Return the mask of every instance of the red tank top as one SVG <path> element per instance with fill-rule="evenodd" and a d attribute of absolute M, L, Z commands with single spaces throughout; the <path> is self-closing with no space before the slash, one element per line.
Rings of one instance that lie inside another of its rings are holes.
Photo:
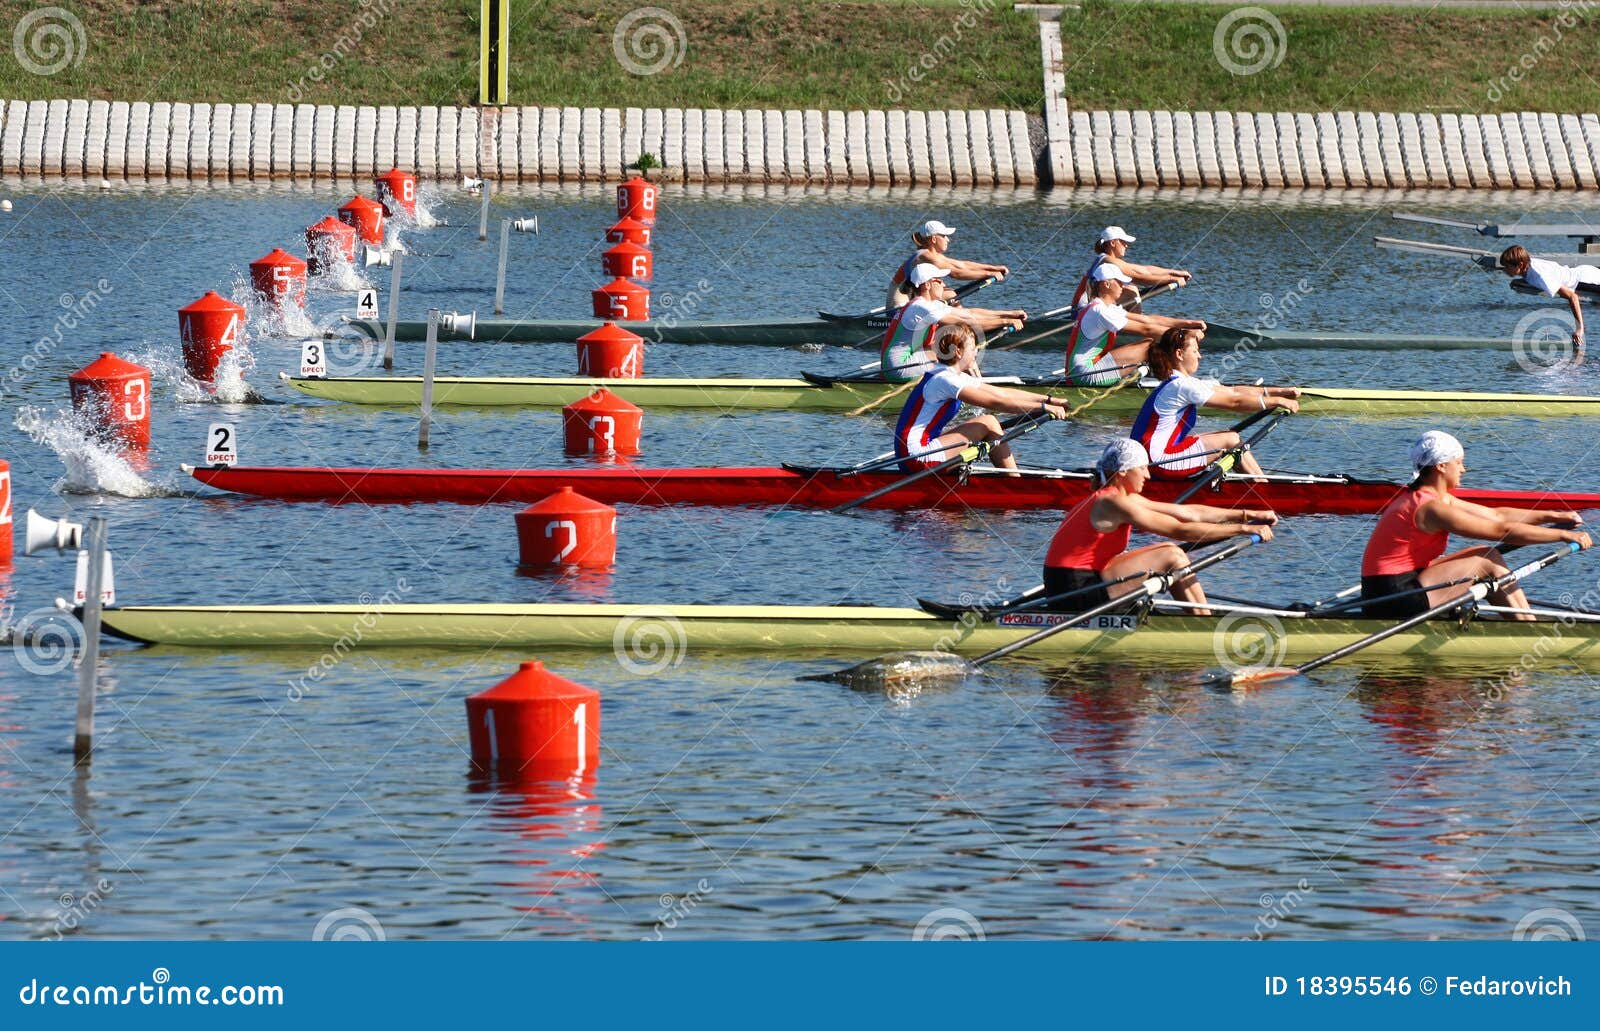
<path fill-rule="evenodd" d="M 1097 531 L 1092 524 L 1091 515 L 1096 502 L 1117 490 L 1114 485 L 1108 485 L 1093 493 L 1068 512 L 1051 541 L 1044 565 L 1053 568 L 1087 570 L 1098 572 L 1129 547 L 1132 525 L 1125 524 L 1108 533 Z"/>
<path fill-rule="evenodd" d="M 1433 491 L 1421 489 L 1413 491 L 1404 491 L 1382 511 L 1364 552 L 1361 569 L 1362 576 L 1396 575 L 1415 572 L 1425 568 L 1445 552 L 1448 541 L 1448 531 L 1428 533 L 1417 528 L 1415 518 L 1418 507 L 1436 497 Z"/>

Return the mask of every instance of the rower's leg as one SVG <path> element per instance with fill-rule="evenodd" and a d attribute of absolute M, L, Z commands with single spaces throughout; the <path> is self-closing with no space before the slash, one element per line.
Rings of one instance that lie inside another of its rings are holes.
<path fill-rule="evenodd" d="M 1133 573 L 1148 572 L 1153 573 L 1168 572 L 1183 568 L 1190 563 L 1189 557 L 1178 545 L 1163 543 L 1146 546 L 1125 552 L 1107 565 L 1100 575 L 1108 581 Z M 1206 597 L 1197 577 L 1190 575 L 1174 582 L 1170 592 L 1175 599 L 1201 605 L 1206 604 Z M 1119 597 L 1139 589 L 1140 581 L 1133 580 L 1122 584 L 1110 586 L 1107 592 L 1113 597 Z M 1193 610 L 1197 615 L 1211 615 L 1210 609 Z"/>
<path fill-rule="evenodd" d="M 1239 434 L 1233 431 L 1216 431 L 1203 434 L 1198 438 L 1202 445 L 1202 449 L 1213 453 L 1207 460 L 1214 460 L 1217 453 L 1236 447 L 1240 444 L 1241 438 Z M 1261 476 L 1263 469 L 1248 450 L 1240 452 L 1236 464 L 1237 471 L 1250 476 Z"/>
<path fill-rule="evenodd" d="M 1440 559 L 1419 574 L 1419 583 L 1426 587 L 1468 577 L 1475 578 L 1501 575 L 1510 570 L 1497 549 L 1487 546 L 1478 546 L 1462 550 Z M 1506 607 L 1528 608 L 1528 600 L 1519 585 L 1514 585 L 1489 596 L 1492 603 Z M 1436 606 L 1467 594 L 1467 585 L 1462 584 L 1428 591 L 1427 599 L 1429 606 Z M 1533 620 L 1533 615 L 1515 615 L 1508 618 L 1519 620 Z"/>
<path fill-rule="evenodd" d="M 942 460 L 951 457 L 960 449 L 985 440 L 995 440 L 1004 434 L 998 420 L 992 415 L 984 414 L 942 434 L 930 447 L 938 447 L 939 453 L 933 456 L 934 460 Z M 995 466 L 1008 470 L 1016 470 L 1016 462 L 1008 445 L 1000 445 L 990 450 L 990 458 Z"/>

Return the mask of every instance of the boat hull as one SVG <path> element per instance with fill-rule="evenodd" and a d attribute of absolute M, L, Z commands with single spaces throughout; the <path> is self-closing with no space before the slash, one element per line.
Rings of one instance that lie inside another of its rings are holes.
<path fill-rule="evenodd" d="M 611 504 L 802 507 L 824 508 L 842 504 L 899 479 L 901 474 L 882 472 L 843 476 L 832 470 L 799 471 L 777 467 L 652 469 L 623 467 L 540 470 L 357 468 L 237 466 L 196 468 L 191 473 L 199 482 L 238 493 L 289 501 L 352 502 L 367 504 L 441 502 L 469 504 L 534 502 L 567 487 L 595 501 Z M 1012 477 L 976 470 L 966 481 L 946 476 L 931 476 L 867 503 L 866 507 L 882 509 L 1062 509 L 1079 501 L 1094 489 L 1089 473 L 1078 471 Z M 1327 477 L 1305 480 L 1258 483 L 1230 480 L 1193 498 L 1195 502 L 1236 507 L 1270 507 L 1284 515 L 1319 514 L 1374 514 L 1402 488 L 1390 482 Z M 1461 490 L 1456 496 L 1485 505 L 1545 509 L 1600 509 L 1600 492 Z M 1145 493 L 1156 500 L 1174 500 L 1188 482 L 1152 480 Z"/>
<path fill-rule="evenodd" d="M 324 647 L 344 641 L 352 648 L 490 648 L 616 650 L 619 655 L 636 646 L 671 647 L 679 657 L 705 652 L 883 653 L 906 650 L 941 650 L 972 654 L 998 647 L 1066 617 L 1022 613 L 997 622 L 944 620 L 913 609 L 860 606 L 661 606 L 606 604 L 446 605 L 368 606 L 137 606 L 105 609 L 102 624 L 110 635 L 143 643 L 205 648 Z M 1143 627 L 1126 615 L 1103 617 L 1087 627 L 1062 631 L 1028 649 L 1033 657 L 1192 658 L 1202 665 L 1217 665 L 1220 633 L 1234 654 L 1269 656 L 1276 662 L 1313 657 L 1354 642 L 1390 624 L 1381 621 L 1224 616 L 1205 617 L 1156 614 Z M 1479 620 L 1464 628 L 1456 621 L 1429 623 L 1371 646 L 1367 656 L 1494 661 L 1535 654 L 1546 659 L 1599 657 L 1600 630 L 1589 624 L 1530 623 Z"/>
<path fill-rule="evenodd" d="M 802 379 L 736 379 L 509 377 L 435 377 L 433 404 L 490 407 L 563 407 L 602 388 L 645 409 L 851 411 L 903 390 L 903 384 L 878 382 L 821 384 Z M 1400 417 L 1435 415 L 1549 417 L 1600 416 L 1600 396 L 1378 390 L 1302 387 L 1301 414 Z M 405 407 L 421 404 L 421 377 L 295 378 L 287 381 L 294 389 L 313 397 L 353 404 Z M 1096 412 L 1124 414 L 1138 410 L 1149 392 L 1139 386 L 1113 391 L 1025 383 L 1011 384 L 1022 389 L 1067 399 L 1073 406 L 1094 402 Z"/>
<path fill-rule="evenodd" d="M 848 318 L 818 319 L 799 318 L 720 322 L 677 320 L 621 322 L 617 324 L 650 342 L 691 344 L 801 346 L 806 344 L 877 348 L 888 325 L 885 316 L 861 316 Z M 1274 349 L 1435 350 L 1512 350 L 1516 343 L 1509 337 L 1451 337 L 1413 334 L 1276 332 L 1245 330 L 1214 324 L 1206 331 L 1209 349 Z M 570 343 L 596 328 L 598 320 L 478 320 L 473 335 L 439 329 L 439 340 L 522 343 Z M 1066 321 L 1058 318 L 1032 321 L 1020 335 L 1025 349 L 1064 351 Z M 421 342 L 426 338 L 426 321 L 402 320 L 396 322 L 395 339 L 401 342 Z M 385 323 L 377 320 L 349 320 L 347 326 L 374 340 L 383 340 Z M 1049 335 L 1031 339 L 1049 330 Z"/>

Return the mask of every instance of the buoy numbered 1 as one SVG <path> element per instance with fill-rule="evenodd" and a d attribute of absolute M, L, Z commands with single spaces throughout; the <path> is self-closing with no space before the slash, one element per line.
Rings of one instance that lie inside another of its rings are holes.
<path fill-rule="evenodd" d="M 326 375 L 326 355 L 323 342 L 319 340 L 308 340 L 302 343 L 300 370 L 300 375 L 304 377 L 322 377 Z"/>
<path fill-rule="evenodd" d="M 236 431 L 233 424 L 223 423 L 214 423 L 209 426 L 207 438 L 206 463 L 212 466 L 232 466 L 238 463 L 238 445 Z"/>
<path fill-rule="evenodd" d="M 358 291 L 356 295 L 356 319 L 369 320 L 378 318 L 379 313 L 378 304 L 378 291 L 374 288 L 367 288 Z"/>
<path fill-rule="evenodd" d="M 77 552 L 76 575 L 74 593 L 74 603 L 80 606 L 85 603 L 87 596 L 89 553 L 86 549 Z M 116 601 L 112 553 L 108 550 L 103 553 L 101 596 L 102 605 L 114 605 Z"/>

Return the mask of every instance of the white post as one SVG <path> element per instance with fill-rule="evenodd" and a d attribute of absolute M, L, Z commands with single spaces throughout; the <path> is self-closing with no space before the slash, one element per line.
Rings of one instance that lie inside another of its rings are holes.
<path fill-rule="evenodd" d="M 430 424 L 438 337 L 439 309 L 429 309 L 427 317 L 427 325 L 420 422 L 418 444 L 419 450 L 427 450 L 430 445 Z"/>
<path fill-rule="evenodd" d="M 480 220 L 478 232 L 478 239 L 486 242 L 487 236 L 488 213 L 491 189 L 491 181 L 485 178 L 481 191 L 481 197 Z"/>
<path fill-rule="evenodd" d="M 76 763 L 86 763 L 91 757 L 94 729 L 95 693 L 98 663 L 98 648 L 101 629 L 103 570 L 107 548 L 107 525 L 104 516 L 92 516 L 85 527 L 85 544 L 88 555 L 88 564 L 82 622 L 85 635 L 84 653 L 79 666 L 79 691 L 77 704 L 74 753 Z"/>
<path fill-rule="evenodd" d="M 499 251 L 494 310 L 496 316 L 504 313 L 503 303 L 508 257 L 508 242 L 512 221 L 508 218 L 502 218 L 500 225 Z"/>
<path fill-rule="evenodd" d="M 385 350 L 383 364 L 385 370 L 393 370 L 394 350 L 399 307 L 399 298 L 401 286 L 401 269 L 404 253 L 397 251 L 393 255 L 388 310 L 388 317 L 385 333 Z"/>

